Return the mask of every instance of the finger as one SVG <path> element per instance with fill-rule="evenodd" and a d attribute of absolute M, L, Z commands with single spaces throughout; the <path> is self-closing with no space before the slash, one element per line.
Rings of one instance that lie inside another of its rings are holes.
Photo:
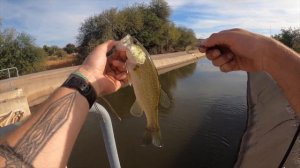
<path fill-rule="evenodd" d="M 239 70 L 238 64 L 237 64 L 235 60 L 231 60 L 231 61 L 227 63 L 222 65 L 221 67 L 220 65 L 220 70 L 223 72 L 227 72 Z"/>
<path fill-rule="evenodd" d="M 110 71 L 105 74 L 108 76 L 114 76 L 112 77 L 116 76 L 116 73 L 114 71 Z"/>
<path fill-rule="evenodd" d="M 223 55 L 222 55 L 217 58 L 213 60 L 212 61 L 213 65 L 216 66 L 221 66 L 225 64 L 230 62 L 233 58 L 233 54 L 232 53 L 228 53 Z"/>
<path fill-rule="evenodd" d="M 122 72 L 128 71 L 126 69 L 125 63 L 118 60 L 113 60 L 112 63 L 113 66 L 117 68 L 117 70 L 121 71 Z"/>
<path fill-rule="evenodd" d="M 125 50 L 116 50 L 110 57 L 110 58 L 120 60 L 124 62 L 127 60 L 127 55 Z"/>
<path fill-rule="evenodd" d="M 120 80 L 121 86 L 122 87 L 128 86 L 128 81 L 126 80 L 122 80 L 121 82 Z"/>
<path fill-rule="evenodd" d="M 121 82 L 117 80 L 112 76 L 107 76 L 106 74 L 106 80 L 107 78 L 110 82 L 111 83 L 110 87 L 109 91 L 110 89 L 110 92 L 114 92 L 118 90 L 120 87 L 121 89 Z"/>
<path fill-rule="evenodd" d="M 108 62 L 105 66 L 104 74 L 105 72 L 105 74 L 111 71 L 112 71 L 111 67 L 109 63 Z"/>
<path fill-rule="evenodd" d="M 126 51 L 119 51 L 119 56 L 118 54 L 119 58 L 121 58 L 122 61 L 126 61 L 127 60 L 127 56 Z"/>
<path fill-rule="evenodd" d="M 118 42 L 113 40 L 109 40 L 105 42 L 98 46 L 97 46 L 96 50 L 99 52 L 103 52 L 106 53 L 112 49 Z"/>
<path fill-rule="evenodd" d="M 207 49 L 205 46 L 200 45 L 198 48 L 199 51 L 203 53 L 205 53 Z"/>
<path fill-rule="evenodd" d="M 127 77 L 127 73 L 119 73 L 121 74 L 117 74 L 115 77 L 116 79 L 122 81 L 120 80 L 125 80 Z"/>
<path fill-rule="evenodd" d="M 209 60 L 213 60 L 217 58 L 221 55 L 221 53 L 219 49 L 211 49 L 206 52 L 206 56 Z"/>
<path fill-rule="evenodd" d="M 227 44 L 230 43 L 230 31 L 224 30 L 226 31 L 224 31 L 217 33 L 213 33 L 210 37 L 203 41 L 201 45 L 205 46 L 207 48 L 213 47 L 219 45 Z"/>

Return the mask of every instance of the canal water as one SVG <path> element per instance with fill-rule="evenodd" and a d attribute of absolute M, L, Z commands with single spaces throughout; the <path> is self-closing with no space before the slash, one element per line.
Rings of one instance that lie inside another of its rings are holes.
<path fill-rule="evenodd" d="M 187 66 L 167 73 L 160 76 L 161 85 L 171 99 L 172 105 L 169 109 L 160 108 L 159 118 L 163 143 L 165 147 L 159 148 L 152 146 L 142 146 L 142 138 L 146 122 L 145 117 L 137 118 L 130 115 L 129 110 L 135 98 L 132 87 L 127 87 L 112 95 L 106 97 L 118 115 L 122 120 L 117 119 L 116 114 L 112 113 L 111 114 L 120 161 L 123 168 L 219 168 L 233 167 L 238 152 L 241 139 L 246 126 L 247 111 L 246 94 L 246 88 L 247 74 L 242 72 L 222 73 L 216 68 L 206 59 L 202 59 L 198 62 Z M 94 168 L 104 168 L 109 167 L 108 159 L 106 153 L 97 115 L 90 113 L 82 129 L 71 154 L 68 166 L 70 168 L 83 167 Z M 99 99 L 99 103 L 106 105 Z"/>

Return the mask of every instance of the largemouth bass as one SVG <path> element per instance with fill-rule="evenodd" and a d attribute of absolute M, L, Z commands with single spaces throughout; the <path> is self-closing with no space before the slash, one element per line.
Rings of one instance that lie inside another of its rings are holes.
<path fill-rule="evenodd" d="M 158 73 L 150 57 L 150 55 L 144 47 L 134 38 L 128 35 L 120 41 L 121 45 L 118 47 L 123 47 L 123 50 L 126 49 L 127 59 L 126 63 L 127 69 L 129 73 L 129 82 L 133 87 L 136 99 L 129 112 L 134 116 L 141 117 L 144 111 L 146 117 L 147 123 L 146 128 L 143 139 L 143 144 L 152 144 L 158 147 L 162 147 L 161 136 L 158 117 L 158 109 L 159 103 L 166 108 L 170 106 L 170 101 L 165 92 L 161 90 L 161 88 L 158 77 Z"/>

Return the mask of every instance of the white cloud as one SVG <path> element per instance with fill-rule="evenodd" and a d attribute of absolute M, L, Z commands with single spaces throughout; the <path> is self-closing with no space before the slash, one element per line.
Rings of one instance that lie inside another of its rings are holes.
<path fill-rule="evenodd" d="M 207 37 L 215 31 L 233 27 L 238 27 L 252 30 L 266 35 L 276 33 L 282 28 L 291 27 L 300 27 L 300 0 L 295 1 L 293 0 L 254 0 L 212 0 L 208 2 L 203 0 L 193 1 L 176 0 L 176 3 L 175 10 L 182 10 L 188 13 L 192 13 L 194 15 L 183 20 L 177 21 L 179 25 L 190 27 L 195 30 L 197 35 L 201 37 Z M 213 15 L 213 17 L 203 18 L 204 15 Z"/>
<path fill-rule="evenodd" d="M 171 8 L 174 15 L 185 15 L 184 17 L 173 20 L 176 24 L 185 26 L 194 29 L 198 37 L 208 37 L 211 33 L 225 29 L 235 27 L 239 27 L 249 29 L 257 32 L 268 35 L 271 27 L 272 33 L 278 33 L 279 29 L 287 27 L 300 27 L 300 0 L 167 0 Z M 88 17 L 97 14 L 106 9 L 113 7 L 121 8 L 139 2 L 144 2 L 148 3 L 150 0 L 140 1 L 142 0 L 112 0 L 108 1 L 102 0 L 66 0 L 62 1 L 56 0 L 43 0 L 39 1 L 31 0 L 18 0 L 14 1 L 8 0 L 0 0 L 0 17 L 2 17 L 4 26 L 8 25 L 16 27 L 18 31 L 23 31 L 33 35 L 36 39 L 37 44 L 41 45 L 46 44 L 51 45 L 56 44 L 62 46 L 69 42 L 74 43 L 77 35 L 80 24 Z"/>

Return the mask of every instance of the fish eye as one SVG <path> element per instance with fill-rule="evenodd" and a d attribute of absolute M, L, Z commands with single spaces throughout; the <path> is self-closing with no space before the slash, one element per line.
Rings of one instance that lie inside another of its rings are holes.
<path fill-rule="evenodd" d="M 133 41 L 133 42 L 136 46 L 137 42 L 137 39 L 134 38 Z"/>

